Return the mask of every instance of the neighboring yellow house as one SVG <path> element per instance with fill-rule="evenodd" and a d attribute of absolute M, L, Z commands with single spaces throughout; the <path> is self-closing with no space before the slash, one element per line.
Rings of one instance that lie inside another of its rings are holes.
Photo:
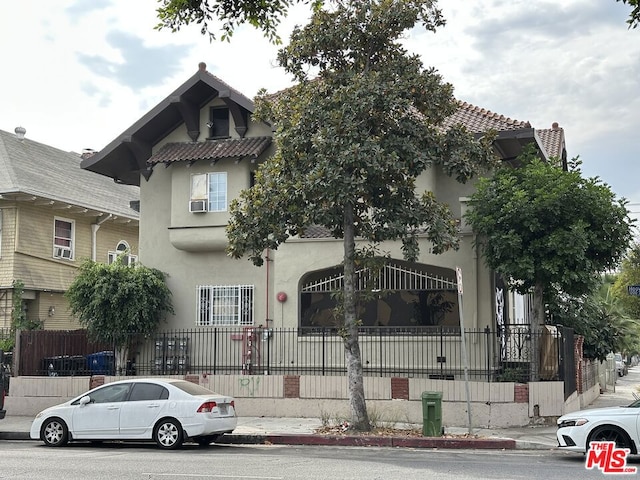
<path fill-rule="evenodd" d="M 14 134 L 0 130 L 0 329 L 11 327 L 14 281 L 24 282 L 23 305 L 28 320 L 41 323 L 44 329 L 55 330 L 80 328 L 79 322 L 71 316 L 64 293 L 73 280 L 83 259 L 91 259 L 101 262 L 111 262 L 119 253 L 126 252 L 133 263 L 138 258 L 139 187 L 118 184 L 109 179 L 80 169 L 81 156 L 91 156 L 92 152 L 79 153 L 66 152 L 27 138 L 25 128 L 17 127 Z"/>

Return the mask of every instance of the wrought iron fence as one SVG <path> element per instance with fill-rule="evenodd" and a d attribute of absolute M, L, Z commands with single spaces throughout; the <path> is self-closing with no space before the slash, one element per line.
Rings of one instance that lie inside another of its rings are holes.
<path fill-rule="evenodd" d="M 117 350 L 110 345 L 89 342 L 85 331 L 30 331 L 21 333 L 17 375 L 82 375 L 105 374 L 134 375 L 209 374 L 346 375 L 346 365 L 343 342 L 339 330 L 325 328 L 268 329 L 254 327 L 236 328 L 218 327 L 186 330 L 165 330 L 147 339 L 131 338 L 131 345 L 125 362 L 116 362 Z M 364 376 L 395 376 L 440 379 L 464 379 L 465 371 L 462 336 L 459 329 L 439 327 L 417 328 L 363 328 L 358 332 Z M 482 381 L 514 381 L 525 382 L 531 379 L 562 380 L 561 362 L 574 359 L 562 359 L 561 346 L 562 329 L 553 332 L 533 330 L 525 325 L 492 331 L 488 328 L 480 330 L 464 330 L 468 361 L 466 372 L 470 379 Z M 540 351 L 534 354 L 536 345 Z"/>

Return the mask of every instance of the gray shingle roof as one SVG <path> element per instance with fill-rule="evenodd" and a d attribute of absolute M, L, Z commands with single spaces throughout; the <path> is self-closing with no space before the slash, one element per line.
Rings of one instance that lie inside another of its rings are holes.
<path fill-rule="evenodd" d="M 234 139 L 210 140 L 203 142 L 189 142 L 169 143 L 163 146 L 160 150 L 150 157 L 147 162 L 150 166 L 159 163 L 171 163 L 179 161 L 216 160 L 227 158 L 257 158 L 268 148 L 272 141 L 272 137 L 246 137 L 248 138 Z"/>
<path fill-rule="evenodd" d="M 0 194 L 22 193 L 97 211 L 137 220 L 140 215 L 130 207 L 130 201 L 139 201 L 139 187 L 117 184 L 111 179 L 80 168 L 81 156 L 76 153 L 63 151 L 47 145 L 0 130 Z"/>

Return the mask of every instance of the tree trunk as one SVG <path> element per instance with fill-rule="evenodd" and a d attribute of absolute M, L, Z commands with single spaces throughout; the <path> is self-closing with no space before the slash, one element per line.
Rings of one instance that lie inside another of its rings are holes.
<path fill-rule="evenodd" d="M 355 268 L 354 254 L 355 250 L 355 241 L 353 211 L 352 206 L 348 205 L 344 212 L 344 289 L 343 293 L 344 323 L 344 331 L 343 338 L 347 368 L 349 401 L 351 417 L 351 423 L 350 428 L 357 431 L 370 431 L 371 427 L 368 417 L 364 392 L 362 363 L 358 337 L 358 323 L 356 313 Z"/>

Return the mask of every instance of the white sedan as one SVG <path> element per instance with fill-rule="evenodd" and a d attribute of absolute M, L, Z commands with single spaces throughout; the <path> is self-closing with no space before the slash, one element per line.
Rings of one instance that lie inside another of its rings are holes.
<path fill-rule="evenodd" d="M 637 454 L 640 443 L 640 399 L 627 406 L 599 408 L 578 411 L 561 416 L 557 421 L 558 429 L 556 433 L 558 444 L 561 449 L 585 453 L 589 448 L 589 444 L 594 441 L 606 441 L 615 442 L 617 448 L 629 448 L 631 454 Z"/>
<path fill-rule="evenodd" d="M 230 433 L 236 428 L 237 422 L 234 398 L 213 392 L 194 383 L 183 380 L 150 378 L 117 381 L 93 389 L 65 403 L 48 408 L 37 414 L 30 429 L 30 438 L 42 440 L 47 446 L 61 446 L 70 441 L 86 440 L 91 441 L 118 440 L 155 441 L 160 448 L 167 449 L 179 448 L 185 440 L 191 440 L 201 445 L 208 445 L 225 433 Z"/>

